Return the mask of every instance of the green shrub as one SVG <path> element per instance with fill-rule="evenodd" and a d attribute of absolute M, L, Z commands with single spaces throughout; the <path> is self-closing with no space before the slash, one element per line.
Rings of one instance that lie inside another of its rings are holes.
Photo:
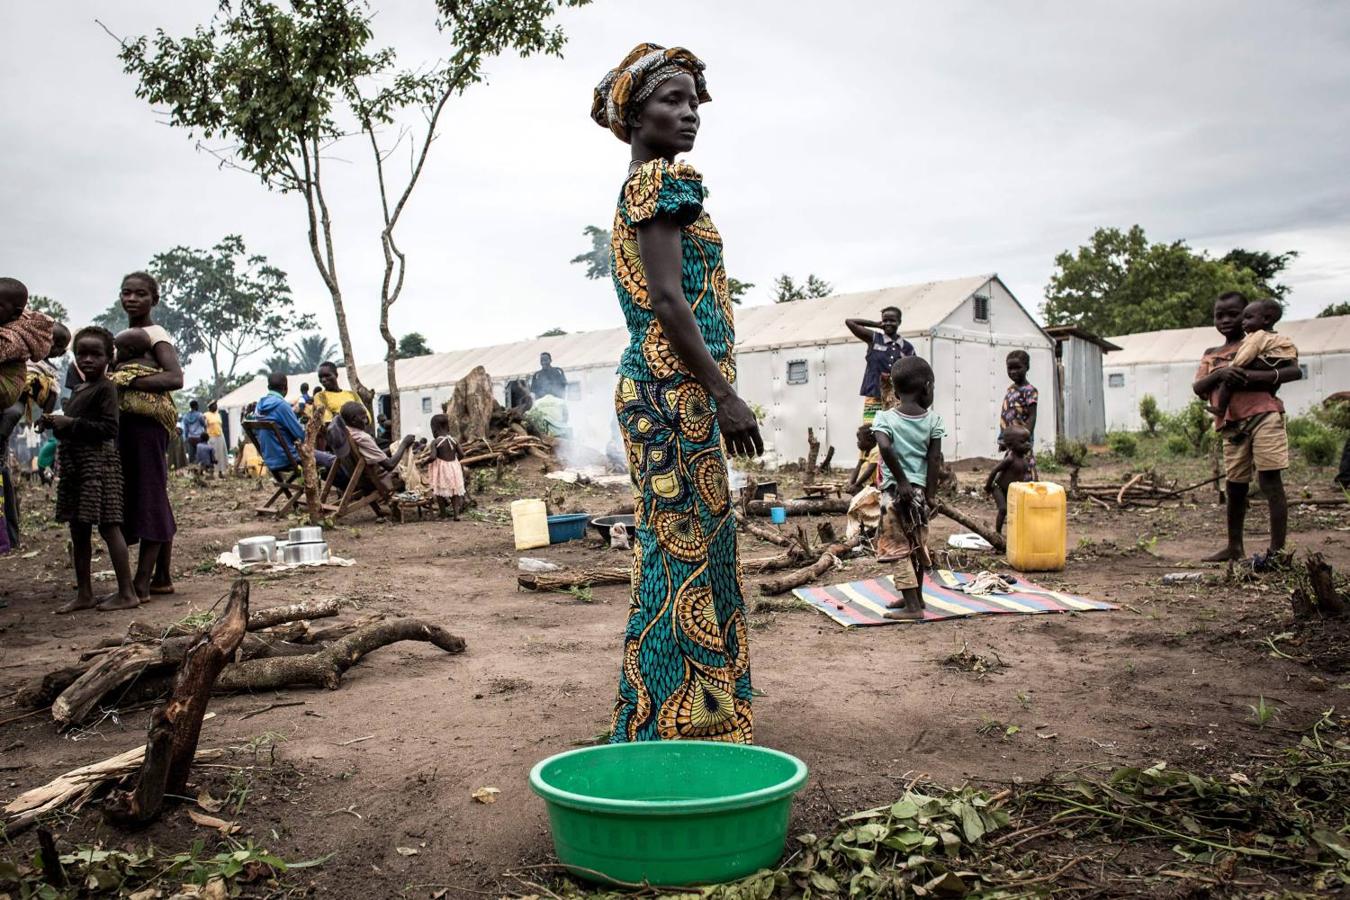
<path fill-rule="evenodd" d="M 1341 447 L 1341 438 L 1335 433 L 1328 429 L 1318 429 L 1302 436 L 1299 440 L 1291 442 L 1301 453 L 1308 464 L 1315 466 L 1328 466 L 1337 460 Z"/>
<path fill-rule="evenodd" d="M 1197 399 L 1190 402 L 1185 408 L 1174 414 L 1163 414 L 1161 425 L 1163 433 L 1169 436 L 1167 446 L 1170 451 L 1174 445 L 1170 438 L 1174 436 L 1179 437 L 1187 443 L 1190 454 L 1203 455 L 1210 449 L 1215 438 L 1212 415 L 1206 411 L 1204 402 Z"/>
<path fill-rule="evenodd" d="M 1291 445 L 1297 445 L 1307 438 L 1328 431 L 1325 427 L 1310 416 L 1301 416 L 1287 419 L 1286 424 L 1287 435 Z"/>
<path fill-rule="evenodd" d="M 1171 434 L 1166 437 L 1165 446 L 1166 450 L 1171 454 L 1175 456 L 1190 456 L 1194 454 L 1194 449 L 1186 437 L 1180 434 Z"/>
<path fill-rule="evenodd" d="M 1085 465 L 1090 450 L 1085 443 L 1078 441 L 1071 441 L 1061 440 L 1056 442 L 1053 457 L 1056 462 L 1063 466 L 1078 467 Z"/>
<path fill-rule="evenodd" d="M 1163 414 L 1159 407 L 1155 398 L 1150 394 L 1146 394 L 1140 399 L 1139 410 L 1141 418 L 1149 435 L 1154 435 L 1163 420 Z"/>
<path fill-rule="evenodd" d="M 1126 432 L 1112 432 L 1107 435 L 1107 444 L 1112 453 L 1120 457 L 1133 458 L 1138 452 L 1138 441 L 1133 434 Z"/>

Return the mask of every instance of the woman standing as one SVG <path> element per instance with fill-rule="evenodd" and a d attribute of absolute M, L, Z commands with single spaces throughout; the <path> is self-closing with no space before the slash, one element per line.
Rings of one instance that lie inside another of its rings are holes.
<path fill-rule="evenodd" d="M 720 237 L 704 209 L 701 175 L 673 157 L 693 148 L 699 125 L 699 103 L 708 101 L 702 62 L 686 49 L 643 44 L 633 49 L 596 87 L 591 117 L 632 147 L 631 164 L 618 201 L 611 248 L 615 287 L 631 338 L 620 362 L 616 404 L 635 491 L 637 523 L 633 568 L 633 594 L 611 741 L 694 738 L 752 742 L 751 689 L 744 601 L 722 440 L 733 455 L 759 455 L 763 448 L 754 414 L 734 390 L 734 324 Z"/>
<path fill-rule="evenodd" d="M 167 453 L 169 436 L 163 424 L 150 416 L 124 411 L 121 416 L 117 438 L 123 473 L 125 513 L 121 524 L 127 544 L 141 543 L 134 581 L 136 593 L 143 601 L 153 594 L 172 594 L 171 555 L 176 525 L 167 492 L 168 476 Z M 134 272 L 123 279 L 119 300 L 128 317 L 129 327 L 145 329 L 152 343 L 152 354 L 162 371 L 137 377 L 127 387 L 144 392 L 168 394 L 183 386 L 183 372 L 171 337 L 165 328 L 152 323 L 152 310 L 160 301 L 157 281 L 146 272 Z"/>

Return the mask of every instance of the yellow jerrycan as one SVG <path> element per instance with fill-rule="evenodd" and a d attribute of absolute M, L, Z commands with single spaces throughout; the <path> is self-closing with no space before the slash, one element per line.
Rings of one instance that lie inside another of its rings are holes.
<path fill-rule="evenodd" d="M 546 546 L 550 544 L 546 504 L 541 499 L 521 499 L 512 502 L 511 509 L 515 546 L 518 551 Z"/>
<path fill-rule="evenodd" d="M 1067 512 L 1066 495 L 1062 485 L 1046 482 L 1026 482 L 1009 484 L 1007 499 L 1007 562 L 1015 569 L 1021 571 L 1058 571 L 1064 569 L 1067 549 Z"/>

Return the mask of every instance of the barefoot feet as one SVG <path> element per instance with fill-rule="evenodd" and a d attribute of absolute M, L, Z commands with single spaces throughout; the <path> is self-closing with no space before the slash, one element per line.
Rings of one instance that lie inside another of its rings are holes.
<path fill-rule="evenodd" d="M 96 607 L 96 602 L 91 594 L 77 594 L 76 597 L 70 601 L 62 605 L 56 609 L 56 614 L 66 614 L 87 609 L 92 609 Z"/>
<path fill-rule="evenodd" d="M 112 594 L 101 600 L 97 605 L 98 611 L 112 611 L 137 608 L 141 602 L 135 594 L 130 592 L 124 595 L 119 593 Z"/>

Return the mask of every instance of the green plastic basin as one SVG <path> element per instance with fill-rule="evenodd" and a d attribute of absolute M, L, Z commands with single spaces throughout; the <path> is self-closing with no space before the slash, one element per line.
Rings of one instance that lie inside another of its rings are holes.
<path fill-rule="evenodd" d="M 591 747 L 559 754 L 536 764 L 529 775 L 532 789 L 546 800 L 557 856 L 573 873 L 591 880 L 669 886 L 725 882 L 776 864 L 785 844 L 792 796 L 805 785 L 807 766 L 795 757 L 768 748 L 701 741 L 657 741 Z"/>

